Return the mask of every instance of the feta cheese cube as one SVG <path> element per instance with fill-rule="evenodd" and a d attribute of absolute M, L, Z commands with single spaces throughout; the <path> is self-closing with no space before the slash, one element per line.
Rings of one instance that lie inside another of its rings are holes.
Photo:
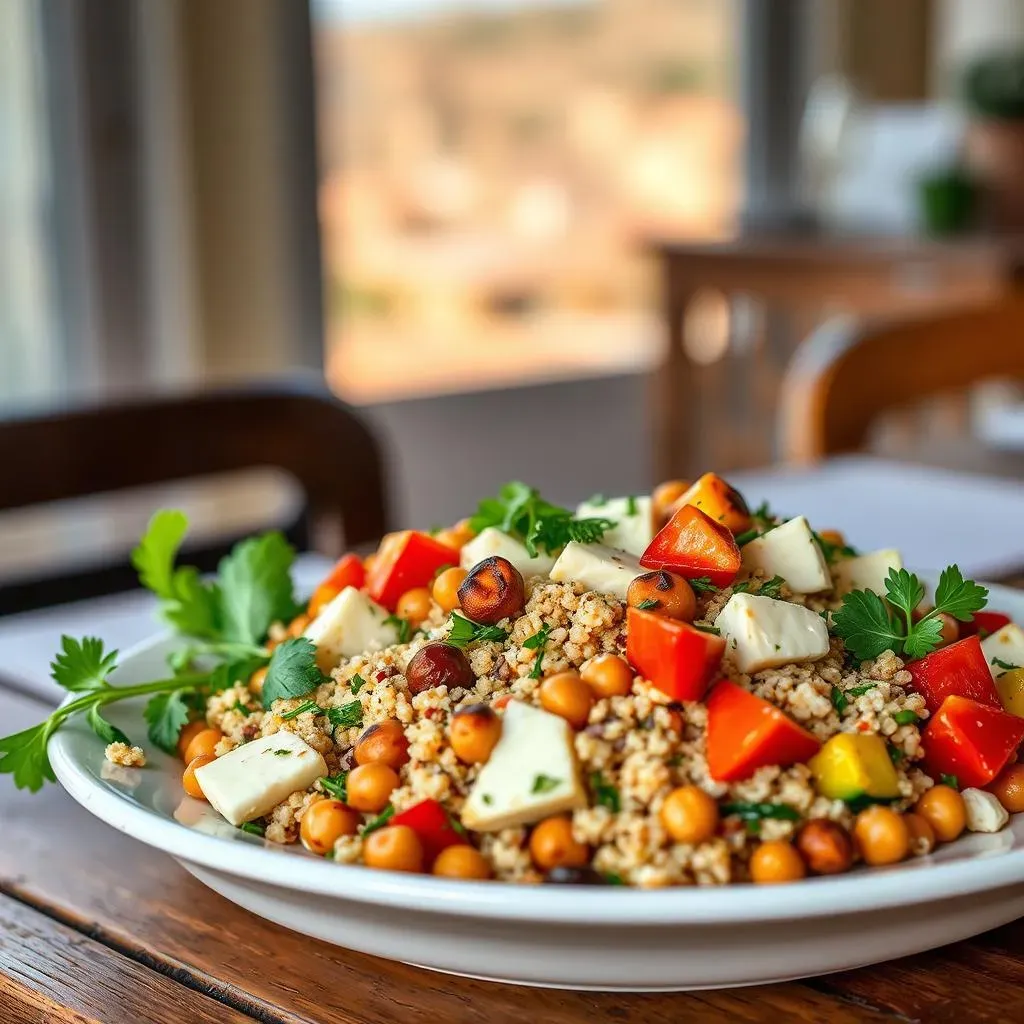
<path fill-rule="evenodd" d="M 532 823 L 552 815 L 587 807 L 587 797 L 580 780 L 571 727 L 560 717 L 520 701 L 512 701 L 508 705 L 503 717 L 501 738 L 477 776 L 462 811 L 462 823 L 471 830 L 489 832 Z"/>
<path fill-rule="evenodd" d="M 576 518 L 602 518 L 614 521 L 617 525 L 604 533 L 602 543 L 640 557 L 649 545 L 655 533 L 652 500 L 650 496 L 638 496 L 631 498 L 627 496 L 608 499 L 602 503 L 588 501 L 579 505 L 576 511 Z"/>
<path fill-rule="evenodd" d="M 828 565 L 805 517 L 799 516 L 776 527 L 762 536 L 744 545 L 742 549 L 742 565 L 747 574 L 759 569 L 769 576 L 781 575 L 793 592 L 802 594 L 815 593 L 831 589 L 832 580 Z"/>
<path fill-rule="evenodd" d="M 887 594 L 885 582 L 890 570 L 903 568 L 903 562 L 899 551 L 892 549 L 883 549 L 871 553 L 841 560 L 832 566 L 832 575 L 837 591 L 843 593 L 853 590 L 869 590 L 884 598 Z"/>
<path fill-rule="evenodd" d="M 1010 669 L 1006 667 L 1024 667 L 1024 632 L 1016 623 L 1008 623 L 981 641 L 981 646 L 994 679 Z"/>
<path fill-rule="evenodd" d="M 524 579 L 531 576 L 547 574 L 555 563 L 555 557 L 540 549 L 534 558 L 519 540 L 493 527 L 488 527 L 461 548 L 461 566 L 466 569 L 471 569 L 486 558 L 496 556 L 504 557 L 520 572 Z"/>
<path fill-rule="evenodd" d="M 829 652 L 829 638 L 824 620 L 816 613 L 800 606 L 766 597 L 741 593 L 733 595 L 717 617 L 715 624 L 726 643 L 725 658 L 733 661 L 740 672 L 748 674 L 796 662 L 815 661 Z"/>
<path fill-rule="evenodd" d="M 564 549 L 550 572 L 550 578 L 558 582 L 578 582 L 588 590 L 615 596 L 624 602 L 629 584 L 645 571 L 636 557 L 624 551 L 601 544 L 586 545 L 571 541 Z"/>
<path fill-rule="evenodd" d="M 993 833 L 998 832 L 1009 822 L 1009 814 L 994 794 L 975 788 L 966 788 L 961 792 L 966 814 L 966 825 L 969 830 L 974 832 Z"/>
<path fill-rule="evenodd" d="M 266 814 L 293 793 L 307 789 L 319 778 L 327 774 L 327 767 L 323 757 L 296 734 L 285 730 L 244 744 L 196 770 L 196 779 L 206 799 L 223 817 L 236 826 Z"/>
<path fill-rule="evenodd" d="M 345 588 L 323 608 L 306 630 L 305 636 L 317 646 L 317 665 L 326 675 L 346 658 L 381 650 L 398 642 L 398 629 L 387 621 L 390 613 L 359 590 L 351 586 Z"/>

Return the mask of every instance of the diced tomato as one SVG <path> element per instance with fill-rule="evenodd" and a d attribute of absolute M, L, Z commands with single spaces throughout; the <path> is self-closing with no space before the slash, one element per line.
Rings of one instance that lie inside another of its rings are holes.
<path fill-rule="evenodd" d="M 772 765 L 786 766 L 807 761 L 817 753 L 821 746 L 820 742 L 778 708 L 729 680 L 720 680 L 713 688 L 707 700 L 707 723 L 706 754 L 710 775 L 717 781 L 739 781 L 750 777 L 760 767 Z"/>
<path fill-rule="evenodd" d="M 977 701 L 954 695 L 947 697 L 922 731 L 925 770 L 936 780 L 943 774 L 955 775 L 962 787 L 984 787 L 994 779 L 1014 756 L 1024 736 L 1024 719 Z"/>
<path fill-rule="evenodd" d="M 360 588 L 364 585 L 366 576 L 362 560 L 359 556 L 350 553 L 341 557 L 328 575 L 318 586 L 311 597 L 308 608 L 308 614 L 314 619 L 324 606 L 348 586 Z"/>
<path fill-rule="evenodd" d="M 420 840 L 427 862 L 432 862 L 442 850 L 450 846 L 468 843 L 466 836 L 457 830 L 450 815 L 438 801 L 431 799 L 425 799 L 391 818 L 391 825 L 406 825 L 415 832 Z"/>
<path fill-rule="evenodd" d="M 971 699 L 998 708 L 1002 706 L 978 636 L 972 636 L 935 651 L 921 659 L 908 663 L 906 667 L 913 677 L 912 688 L 924 696 L 928 710 L 934 713 L 948 696 L 954 695 Z"/>
<path fill-rule="evenodd" d="M 409 589 L 429 586 L 439 568 L 459 565 L 459 552 L 428 535 L 417 531 L 405 531 L 391 536 L 383 542 L 367 575 L 366 587 L 370 597 L 392 612 L 399 598 Z"/>
<path fill-rule="evenodd" d="M 972 622 L 959 622 L 960 636 L 965 637 L 977 635 L 982 639 L 1008 624 L 1012 621 L 1011 617 L 1004 613 L 996 611 L 980 611 L 974 613 Z"/>
<path fill-rule="evenodd" d="M 650 569 L 669 569 L 687 578 L 709 577 L 711 583 L 718 587 L 725 587 L 732 583 L 740 570 L 741 554 L 729 527 L 715 521 L 695 506 L 685 505 L 678 509 L 669 521 L 656 535 L 640 559 L 641 565 Z"/>
<path fill-rule="evenodd" d="M 630 606 L 627 621 L 627 658 L 637 672 L 674 700 L 700 701 L 718 669 L 725 649 L 725 641 L 719 636 L 699 630 L 687 623 Z"/>

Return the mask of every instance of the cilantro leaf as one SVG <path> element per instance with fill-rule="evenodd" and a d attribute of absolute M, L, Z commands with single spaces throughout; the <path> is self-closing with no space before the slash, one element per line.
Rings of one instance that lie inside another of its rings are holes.
<path fill-rule="evenodd" d="M 291 620 L 298 611 L 290 572 L 295 552 L 280 532 L 270 532 L 259 537 L 247 539 L 238 544 L 218 566 L 222 639 L 255 645 L 261 642 L 274 622 Z"/>
<path fill-rule="evenodd" d="M 47 780 L 55 783 L 56 778 L 47 754 L 47 741 L 54 727 L 48 719 L 39 725 L 0 739 L 0 774 L 12 774 L 16 788 L 37 792 Z"/>
<path fill-rule="evenodd" d="M 716 592 L 720 589 L 712 583 L 709 576 L 705 576 L 695 578 L 688 580 L 689 584 L 694 591 L 699 593 L 704 592 L 708 592 L 712 593 Z"/>
<path fill-rule="evenodd" d="M 85 637 L 80 641 L 65 635 L 61 637 L 61 650 L 51 664 L 51 676 L 62 687 L 72 692 L 90 692 L 108 687 L 107 678 L 116 666 L 117 651 L 105 652 L 103 643 L 99 638 Z"/>
<path fill-rule="evenodd" d="M 277 646 L 272 654 L 262 692 L 262 704 L 268 710 L 276 699 L 304 697 L 322 683 L 325 678 L 316 664 L 316 646 L 304 636 L 287 640 Z"/>
<path fill-rule="evenodd" d="M 452 612 L 452 624 L 449 634 L 446 638 L 446 642 L 458 647 L 463 647 L 471 643 L 481 641 L 494 641 L 502 643 L 508 639 L 508 633 L 496 626 L 476 623 L 456 612 Z"/>
<path fill-rule="evenodd" d="M 901 645 L 902 638 L 888 608 L 882 600 L 871 591 L 855 590 L 844 596 L 842 607 L 833 613 L 833 628 L 836 634 L 842 638 L 847 648 L 860 660 L 873 659 L 886 650 Z"/>
<path fill-rule="evenodd" d="M 785 579 L 780 576 L 776 575 L 762 583 L 758 592 L 760 596 L 778 599 L 780 595 L 782 586 L 785 584 Z"/>
<path fill-rule="evenodd" d="M 893 720 L 899 725 L 912 724 L 918 722 L 918 716 L 915 711 L 908 709 L 904 709 L 893 714 Z"/>
<path fill-rule="evenodd" d="M 833 685 L 831 689 L 831 702 L 837 713 L 841 716 L 848 706 L 849 702 L 846 695 L 840 687 Z"/>
<path fill-rule="evenodd" d="M 131 746 L 132 742 L 127 735 L 103 717 L 100 711 L 99 705 L 94 704 L 88 711 L 86 717 L 89 726 L 105 744 L 120 742 Z"/>
<path fill-rule="evenodd" d="M 281 715 L 282 720 L 291 720 L 307 712 L 313 712 L 316 714 L 323 714 L 323 711 L 315 701 L 308 700 L 303 702 L 295 708 Z"/>
<path fill-rule="evenodd" d="M 325 713 L 328 721 L 333 728 L 341 727 L 348 728 L 357 727 L 362 724 L 363 709 L 361 703 L 357 700 L 348 702 L 340 706 L 328 708 Z"/>
<path fill-rule="evenodd" d="M 337 775 L 322 777 L 319 780 L 321 786 L 325 792 L 334 798 L 343 802 L 347 802 L 347 789 L 346 784 L 348 773 L 346 770 Z"/>
<path fill-rule="evenodd" d="M 148 727 L 148 736 L 151 742 L 169 754 L 174 754 L 182 730 L 189 720 L 189 709 L 181 689 L 156 695 L 147 702 L 143 714 Z"/>
<path fill-rule="evenodd" d="M 538 794 L 549 792 L 557 788 L 563 780 L 539 772 L 534 778 L 531 788 L 531 793 Z"/>
<path fill-rule="evenodd" d="M 961 621 L 968 622 L 973 621 L 973 613 L 980 610 L 985 606 L 988 596 L 988 590 L 973 581 L 964 579 L 958 566 L 954 564 L 943 570 L 936 588 L 935 597 L 936 610 L 948 614 Z"/>
<path fill-rule="evenodd" d="M 543 665 L 544 648 L 553 627 L 545 624 L 534 634 L 522 642 L 525 649 L 538 650 L 534 665 L 530 673 L 529 678 L 537 679 L 541 678 Z"/>
<path fill-rule="evenodd" d="M 605 780 L 601 772 L 597 771 L 591 774 L 590 781 L 594 793 L 595 805 L 605 806 L 614 813 L 619 813 L 621 809 L 621 799 L 619 791 L 616 787 Z"/>
<path fill-rule="evenodd" d="M 398 644 L 403 645 L 409 642 L 412 629 L 410 621 L 395 614 L 391 614 L 384 620 L 385 624 L 393 625 L 396 629 L 398 637 Z"/>

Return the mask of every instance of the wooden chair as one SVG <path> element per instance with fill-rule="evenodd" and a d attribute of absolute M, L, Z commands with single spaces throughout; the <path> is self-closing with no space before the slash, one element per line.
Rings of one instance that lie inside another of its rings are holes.
<path fill-rule="evenodd" d="M 348 547 L 377 540 L 388 528 L 384 470 L 379 442 L 354 411 L 321 387 L 300 383 L 262 383 L 241 388 L 157 397 L 115 404 L 77 407 L 50 415 L 21 417 L 0 422 L 0 511 L 248 469 L 278 468 L 293 479 L 303 491 L 304 504 L 294 521 L 279 525 L 299 550 L 309 549 L 315 537 L 343 537 Z M 0 614 L 128 589 L 136 585 L 136 577 L 126 558 L 121 563 L 92 565 L 81 571 L 37 579 L 0 583 Z M 210 571 L 237 538 L 189 550 L 189 562 Z"/>
<path fill-rule="evenodd" d="M 810 335 L 796 353 L 783 382 L 781 397 L 781 453 L 786 462 L 811 463 L 828 455 L 862 448 L 872 425 L 885 413 L 913 405 L 944 392 L 961 391 L 980 381 L 997 378 L 1024 379 L 1024 296 L 1016 294 L 991 305 L 910 320 L 864 323 L 845 316 L 831 320 Z"/>

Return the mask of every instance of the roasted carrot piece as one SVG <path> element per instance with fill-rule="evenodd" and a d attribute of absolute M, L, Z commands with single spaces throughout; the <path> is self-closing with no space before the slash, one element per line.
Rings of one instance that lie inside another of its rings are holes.
<path fill-rule="evenodd" d="M 740 493 L 717 474 L 709 472 L 700 477 L 685 493 L 679 500 L 679 506 L 691 505 L 698 508 L 716 522 L 728 527 L 734 535 L 751 529 L 752 520 L 746 501 Z"/>

